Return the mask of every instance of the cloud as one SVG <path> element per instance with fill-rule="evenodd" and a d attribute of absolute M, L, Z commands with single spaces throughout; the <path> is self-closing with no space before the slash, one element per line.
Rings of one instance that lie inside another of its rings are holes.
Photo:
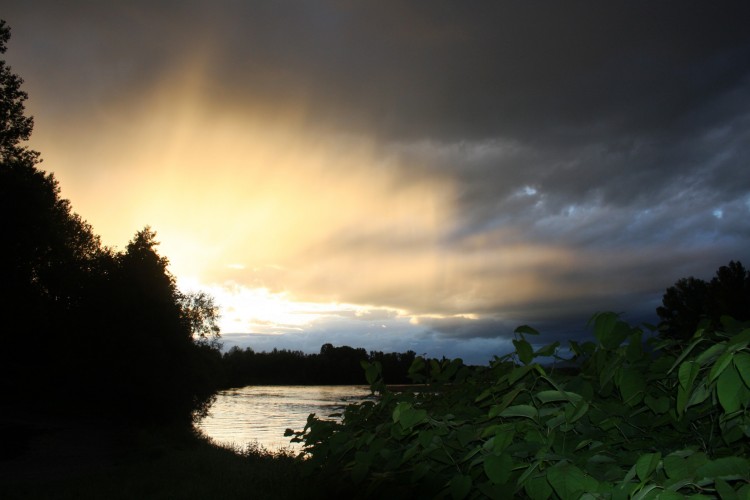
<path fill-rule="evenodd" d="M 325 304 L 306 311 L 326 321 L 296 324 L 318 341 L 344 324 L 368 339 L 390 339 L 361 328 L 365 317 L 379 315 L 393 331 L 421 345 L 506 346 L 508 332 L 521 323 L 537 323 L 555 335 L 574 334 L 595 310 L 624 310 L 635 320 L 651 319 L 664 289 L 685 275 L 707 276 L 731 259 L 746 259 L 750 240 L 750 177 L 745 174 L 750 145 L 750 7 L 740 2 L 715 6 L 702 3 L 576 2 L 541 7 L 515 3 L 320 2 L 294 6 L 276 2 L 136 2 L 113 6 L 88 2 L 10 2 L 5 15 L 14 32 L 7 59 L 24 77 L 37 127 L 33 142 L 62 183 L 63 193 L 109 244 L 122 245 L 146 223 L 156 228 L 176 275 L 242 295 L 252 289 L 306 304 Z"/>

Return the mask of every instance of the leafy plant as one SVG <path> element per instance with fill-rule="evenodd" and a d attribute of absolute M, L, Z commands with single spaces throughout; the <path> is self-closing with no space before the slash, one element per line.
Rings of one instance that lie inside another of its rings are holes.
<path fill-rule="evenodd" d="M 750 430 L 750 328 L 724 317 L 722 331 L 699 331 L 688 345 L 669 340 L 643 341 L 644 332 L 625 323 L 612 313 L 599 313 L 591 319 L 595 342 L 571 343 L 573 370 L 541 365 L 538 358 L 558 358 L 558 342 L 537 348 L 527 339 L 538 334 L 531 326 L 516 328 L 513 353 L 494 360 L 485 367 L 467 367 L 459 360 L 415 359 L 410 372 L 415 382 L 423 384 L 414 390 L 394 393 L 383 384 L 379 365 L 364 363 L 365 373 L 379 399 L 347 406 L 339 423 L 310 416 L 304 429 L 292 434 L 295 441 L 304 443 L 307 471 L 328 475 L 362 497 L 397 497 L 417 494 L 421 497 L 569 499 L 587 498 L 642 499 L 693 497 L 747 498 L 750 494 L 750 464 L 748 457 Z"/>

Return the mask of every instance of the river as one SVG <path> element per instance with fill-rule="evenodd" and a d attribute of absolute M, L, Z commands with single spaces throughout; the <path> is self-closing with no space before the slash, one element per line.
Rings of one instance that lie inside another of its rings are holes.
<path fill-rule="evenodd" d="M 283 435 L 287 428 L 302 430 L 310 413 L 314 413 L 322 419 L 343 409 L 347 404 L 368 398 L 371 394 L 368 386 L 247 386 L 245 387 L 220 391 L 210 410 L 210 414 L 195 426 L 217 443 L 243 448 L 249 444 L 256 444 L 270 451 L 286 449 L 296 452 L 301 449 L 301 445 L 290 443 L 290 438 Z"/>

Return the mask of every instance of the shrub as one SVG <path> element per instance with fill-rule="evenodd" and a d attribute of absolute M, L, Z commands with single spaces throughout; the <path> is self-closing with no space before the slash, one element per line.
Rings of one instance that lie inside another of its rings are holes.
<path fill-rule="evenodd" d="M 689 345 L 656 338 L 643 344 L 643 331 L 624 323 L 613 313 L 600 313 L 592 318 L 595 342 L 570 343 L 575 369 L 560 370 L 538 363 L 539 358 L 557 357 L 558 342 L 535 350 L 527 338 L 538 333 L 527 325 L 516 329 L 515 352 L 492 361 L 487 367 L 469 368 L 459 360 L 415 360 L 411 370 L 417 381 L 427 382 L 426 391 L 393 393 L 384 386 L 378 364 L 364 364 L 368 380 L 380 397 L 376 400 L 347 406 L 340 424 L 310 416 L 304 430 L 292 434 L 304 444 L 308 471 L 328 475 L 339 487 L 364 497 L 403 496 L 469 498 L 659 498 L 680 498 L 694 494 L 746 499 L 750 493 L 750 463 L 748 459 L 750 428 L 750 329 L 725 317 L 722 329 L 706 335 L 699 331 Z"/>

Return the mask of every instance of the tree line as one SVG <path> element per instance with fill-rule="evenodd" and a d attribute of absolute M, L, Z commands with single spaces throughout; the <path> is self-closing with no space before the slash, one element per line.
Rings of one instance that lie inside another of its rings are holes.
<path fill-rule="evenodd" d="M 322 346 L 319 353 L 306 354 L 301 351 L 273 349 L 269 352 L 256 352 L 251 348 L 241 349 L 235 346 L 223 355 L 221 364 L 223 387 L 232 387 L 257 384 L 301 385 L 354 385 L 367 383 L 362 366 L 362 362 L 373 363 L 378 362 L 382 366 L 386 383 L 391 384 L 404 384 L 411 383 L 408 374 L 409 369 L 416 357 L 414 350 L 403 353 L 385 353 L 346 346 L 336 347 L 328 343 Z"/>

